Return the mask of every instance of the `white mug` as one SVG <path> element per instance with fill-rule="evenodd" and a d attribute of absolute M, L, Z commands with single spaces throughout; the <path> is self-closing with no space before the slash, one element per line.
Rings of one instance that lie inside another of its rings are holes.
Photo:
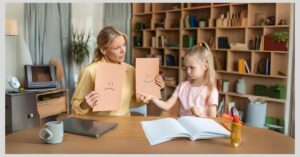
<path fill-rule="evenodd" d="M 50 121 L 52 122 L 48 122 L 45 124 L 45 128 L 41 129 L 39 133 L 39 137 L 45 142 L 50 144 L 54 144 L 61 143 L 63 140 L 64 130 L 63 125 L 63 121 Z"/>

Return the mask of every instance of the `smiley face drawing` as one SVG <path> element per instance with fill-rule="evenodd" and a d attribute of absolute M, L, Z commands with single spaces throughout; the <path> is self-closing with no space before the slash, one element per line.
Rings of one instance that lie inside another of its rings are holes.
<path fill-rule="evenodd" d="M 143 81 L 148 84 L 152 83 L 153 81 L 154 83 L 154 77 L 150 74 L 146 74 L 145 79 Z"/>
<path fill-rule="evenodd" d="M 114 86 L 114 84 L 111 80 L 110 82 L 109 80 L 108 85 L 105 89 L 104 87 L 104 91 L 109 90 L 114 92 L 115 91 Z"/>

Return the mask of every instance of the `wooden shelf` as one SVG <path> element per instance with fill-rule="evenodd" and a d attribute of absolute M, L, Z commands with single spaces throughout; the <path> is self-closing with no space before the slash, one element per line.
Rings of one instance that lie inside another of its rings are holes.
<path fill-rule="evenodd" d="M 165 84 L 166 87 L 176 88 L 177 86 L 178 85 L 173 85 Z"/>
<path fill-rule="evenodd" d="M 145 47 L 139 46 L 135 46 L 132 48 L 145 49 L 150 49 L 152 47 Z"/>
<path fill-rule="evenodd" d="M 147 13 L 136 13 L 132 15 L 134 16 L 147 15 L 151 15 L 153 13 L 149 12 Z"/>
<path fill-rule="evenodd" d="M 161 13 L 174 12 L 180 12 L 182 10 L 180 9 L 173 9 L 171 10 L 166 10 L 153 12 L 154 14 Z"/>
<path fill-rule="evenodd" d="M 236 97 L 247 98 L 262 99 L 260 100 L 266 101 L 275 102 L 284 104 L 286 101 L 285 99 L 280 99 L 272 98 L 264 96 L 259 96 L 248 94 L 243 95 L 233 92 L 229 92 L 223 93 L 225 92 L 220 92 L 220 94 L 232 96 Z"/>
<path fill-rule="evenodd" d="M 160 66 L 160 68 L 174 69 L 179 69 L 179 66 Z"/>
<path fill-rule="evenodd" d="M 213 7 L 216 7 L 214 8 L 219 7 L 230 6 L 230 4 L 213 4 Z"/>
<path fill-rule="evenodd" d="M 248 73 L 232 72 L 221 70 L 216 70 L 216 72 L 221 73 L 227 74 L 240 75 L 246 76 L 257 77 L 261 77 L 272 78 L 283 79 L 287 79 L 287 76 L 283 76 L 277 75 L 278 76 L 268 75 L 257 74 L 251 73 L 250 74 Z"/>
<path fill-rule="evenodd" d="M 288 76 L 281 76 L 280 73 L 287 74 L 289 51 L 285 51 L 263 50 L 266 42 L 259 42 L 256 44 L 249 44 L 255 42 L 256 38 L 264 39 L 266 35 L 274 34 L 276 32 L 289 32 L 290 26 L 290 3 L 195 3 L 134 3 L 133 7 L 132 28 L 138 23 L 145 24 L 147 29 L 143 29 L 143 43 L 141 47 L 133 47 L 132 52 L 132 61 L 137 57 L 142 57 L 151 54 L 158 54 L 161 60 L 160 69 L 165 77 L 175 77 L 177 84 L 186 79 L 183 64 L 183 57 L 188 50 L 194 45 L 203 40 L 208 43 L 212 52 L 214 59 L 220 63 L 217 71 L 219 79 L 229 80 L 230 84 L 229 91 L 235 91 L 235 83 L 241 77 L 247 79 L 247 89 L 246 93 L 253 93 L 253 88 L 255 84 L 260 84 L 268 87 L 280 84 L 287 85 Z M 274 99 L 267 97 L 260 97 L 268 102 L 268 116 L 280 117 L 284 117 L 283 105 L 272 105 L 275 104 L 284 104 L 285 100 Z M 241 95 L 231 92 L 227 93 L 221 93 L 219 94 L 226 97 L 225 105 L 233 98 L 238 104 L 247 104 L 245 97 L 258 97 L 251 94 Z M 275 24 L 269 25 L 257 26 L 256 13 L 261 13 L 265 15 L 265 22 L 272 15 L 275 19 Z M 229 47 L 234 43 L 244 44 L 241 50 L 226 48 L 220 44 L 219 37 L 227 37 Z M 237 63 L 239 59 L 244 59 L 253 73 L 239 73 Z M 254 73 L 257 69 L 258 62 L 267 58 L 269 61 L 269 69 L 260 71 L 260 73 L 266 73 L 267 75 Z M 172 54 L 175 60 L 175 66 L 167 66 L 167 54 Z M 205 27 L 199 27 L 199 18 L 206 17 L 206 22 Z M 241 18 L 237 22 L 231 19 L 235 15 L 240 15 L 246 12 L 246 15 Z M 173 92 L 174 88 L 169 88 L 162 94 L 169 97 Z M 191 24 L 186 18 L 193 16 L 196 18 L 196 23 Z M 281 19 L 287 19 L 288 23 L 285 25 L 277 25 Z M 136 35 L 141 33 L 132 30 L 132 42 Z M 161 28 L 155 28 L 158 24 L 164 25 Z M 179 47 L 166 47 L 170 45 L 174 45 Z M 163 43 L 159 38 L 163 36 Z M 216 19 L 222 21 L 217 23 Z M 189 40 L 187 45 L 187 35 Z M 163 45 L 161 47 L 155 45 Z"/>
<path fill-rule="evenodd" d="M 244 26 L 231 26 L 227 27 L 217 27 L 217 29 L 245 29 L 248 27 Z"/>
<path fill-rule="evenodd" d="M 207 6 L 201 6 L 195 7 L 185 8 L 182 10 L 187 11 L 193 10 L 206 9 L 211 8 L 211 5 Z"/>

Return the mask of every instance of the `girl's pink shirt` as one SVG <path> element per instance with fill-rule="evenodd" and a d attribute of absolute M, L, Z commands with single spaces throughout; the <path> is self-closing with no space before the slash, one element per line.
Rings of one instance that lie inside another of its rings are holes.
<path fill-rule="evenodd" d="M 196 106 L 207 115 L 208 113 L 207 109 L 209 105 L 218 105 L 218 92 L 216 88 L 213 89 L 209 96 L 209 91 L 207 86 L 203 85 L 198 87 L 193 87 L 191 86 L 189 81 L 184 81 L 179 84 L 176 88 L 172 95 L 172 96 L 177 97 L 179 98 L 180 104 L 180 108 L 179 115 L 182 116 L 192 116 L 191 107 Z"/>

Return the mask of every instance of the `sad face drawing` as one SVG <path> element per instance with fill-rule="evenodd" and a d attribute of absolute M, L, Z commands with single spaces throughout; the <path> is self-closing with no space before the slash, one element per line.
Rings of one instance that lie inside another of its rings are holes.
<path fill-rule="evenodd" d="M 104 91 L 108 91 L 106 90 L 114 92 L 116 89 L 114 87 L 114 82 L 113 81 L 109 81 L 107 84 L 107 87 L 104 88 Z"/>
<path fill-rule="evenodd" d="M 121 97 L 122 93 L 121 92 L 123 87 L 123 83 L 125 79 L 125 76 L 126 66 L 121 64 L 121 65 L 117 64 L 105 63 L 98 63 L 96 71 L 95 91 L 99 91 L 100 98 L 98 102 L 97 100 L 97 105 L 93 107 L 93 111 L 111 111 L 118 110 L 120 106 L 121 102 Z"/>

